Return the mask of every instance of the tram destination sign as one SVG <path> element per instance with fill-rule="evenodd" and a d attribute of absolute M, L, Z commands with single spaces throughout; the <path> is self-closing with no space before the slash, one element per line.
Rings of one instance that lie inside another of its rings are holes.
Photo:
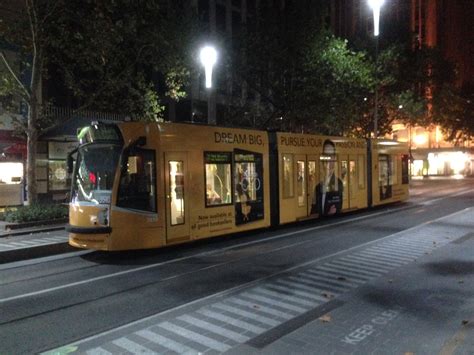
<path fill-rule="evenodd" d="M 117 127 L 116 126 L 100 124 L 94 124 L 96 125 L 88 126 L 84 127 L 78 130 L 77 137 L 80 143 L 80 144 L 89 143 L 100 141 L 115 142 L 121 143 L 121 137 Z"/>

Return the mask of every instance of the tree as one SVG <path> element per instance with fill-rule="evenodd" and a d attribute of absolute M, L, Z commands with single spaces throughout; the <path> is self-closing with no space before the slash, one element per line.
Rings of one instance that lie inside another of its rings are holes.
<path fill-rule="evenodd" d="M 185 96 L 184 86 L 190 75 L 189 65 L 193 29 L 192 14 L 184 11 L 182 1 L 169 2 L 148 0 L 137 2 L 123 1 L 105 2 L 87 1 L 68 3 L 62 15 L 55 20 L 52 30 L 61 35 L 56 35 L 50 47 L 56 75 L 77 107 L 126 113 L 134 119 L 162 119 L 163 108 L 161 101 L 166 96 L 176 101 Z"/>
<path fill-rule="evenodd" d="M 236 76 L 241 78 L 258 102 L 254 105 L 248 100 L 241 111 L 254 113 L 253 126 L 263 128 L 274 125 L 286 130 L 339 134 L 346 133 L 356 125 L 364 100 L 373 87 L 373 66 L 365 53 L 352 51 L 346 41 L 336 38 L 325 29 L 325 20 L 327 3 L 323 1 L 268 1 L 261 1 L 254 22 L 250 22 L 240 40 L 241 46 L 237 51 L 244 54 L 234 67 Z"/>
<path fill-rule="evenodd" d="M 400 43 L 393 43 L 380 51 L 377 59 L 374 52 L 372 59 L 375 70 L 375 78 L 374 89 L 377 84 L 379 97 L 378 104 L 378 128 L 379 134 L 383 135 L 391 132 L 392 124 L 396 121 L 400 121 L 411 125 L 424 124 L 426 116 L 426 100 L 421 90 L 419 90 L 420 85 L 418 81 L 419 77 L 419 73 L 415 70 L 418 66 L 411 50 L 407 45 Z M 365 120 L 361 124 L 368 132 L 373 131 L 373 124 L 374 96 L 372 92 L 367 101 L 366 110 L 364 114 Z"/>
<path fill-rule="evenodd" d="M 301 89 L 299 96 L 302 100 L 298 107 L 302 110 L 307 111 L 305 121 L 310 123 L 312 130 L 328 134 L 355 134 L 361 126 L 361 120 L 365 107 L 365 99 L 374 86 L 374 67 L 364 52 L 351 50 L 348 46 L 348 42 L 323 33 L 313 40 L 312 46 L 304 66 L 305 71 L 303 77 L 307 83 Z M 363 131 L 359 135 L 367 134 Z"/>
<path fill-rule="evenodd" d="M 189 44 L 192 37 L 192 15 L 182 11 L 183 1 L 167 2 L 165 7 L 160 7 L 161 2 L 151 0 L 138 2 L 123 1 L 101 2 L 87 0 L 76 2 L 61 0 L 25 0 L 21 3 L 10 0 L 9 8 L 15 9 L 0 25 L 0 40 L 16 54 L 17 66 L 4 48 L 0 50 L 0 72 L 2 85 L 0 95 L 7 96 L 16 96 L 28 106 L 27 120 L 19 123 L 27 138 L 27 196 L 29 204 L 37 200 L 36 173 L 36 147 L 39 134 L 52 123 L 43 110 L 46 105 L 42 96 L 42 81 L 51 78 L 50 87 L 61 93 L 73 108 L 125 113 L 136 119 L 155 120 L 162 119 L 162 98 L 166 96 L 177 101 L 185 95 L 184 87 L 189 76 Z M 31 75 L 27 84 L 22 79 L 27 74 Z M 24 69 L 19 71 L 15 67 Z"/>
<path fill-rule="evenodd" d="M 436 124 L 441 126 L 447 140 L 452 142 L 456 145 L 460 144 L 463 140 L 468 139 L 474 134 L 474 120 L 472 116 L 472 93 L 467 90 L 463 91 L 457 82 L 458 78 L 458 74 L 455 64 L 443 55 L 439 48 L 422 48 L 416 52 L 420 67 L 419 72 L 422 73 L 420 83 L 428 102 L 428 108 L 426 126 L 430 124 Z"/>
<path fill-rule="evenodd" d="M 58 1 L 26 0 L 23 4 L 16 3 L 13 7 L 16 11 L 14 20 L 10 22 L 1 21 L 0 26 L 0 37 L 14 48 L 18 54 L 18 60 L 23 62 L 21 66 L 31 75 L 28 84 L 21 80 L 22 73 L 16 71 L 12 62 L 7 57 L 6 50 L 0 49 L 0 56 L 3 67 L 2 74 L 2 90 L 4 94 L 17 95 L 28 106 L 26 122 L 20 122 L 27 137 L 27 196 L 29 204 L 36 202 L 37 196 L 36 171 L 36 148 L 39 131 L 44 123 L 41 114 L 43 101 L 41 87 L 42 78 L 45 73 L 45 64 L 47 60 L 46 49 L 49 38 L 46 27 L 58 10 Z"/>
<path fill-rule="evenodd" d="M 393 76 L 391 83 L 384 88 L 387 94 L 384 106 L 388 118 L 387 122 L 391 123 L 395 118 L 407 124 L 428 127 L 433 124 L 440 125 L 446 136 L 447 140 L 456 142 L 472 135 L 474 130 L 469 94 L 463 92 L 457 85 L 457 75 L 454 63 L 444 57 L 439 48 L 432 48 L 424 47 L 420 49 L 413 50 L 408 46 L 396 45 L 385 57 L 384 63 L 396 62 L 396 66 L 390 64 L 385 72 Z M 402 108 L 397 110 L 397 105 Z"/>

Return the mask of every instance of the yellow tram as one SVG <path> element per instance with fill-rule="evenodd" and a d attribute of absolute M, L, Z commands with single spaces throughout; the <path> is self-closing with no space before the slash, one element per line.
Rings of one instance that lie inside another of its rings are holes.
<path fill-rule="evenodd" d="M 408 150 L 406 144 L 397 142 L 272 132 L 175 123 L 147 123 L 127 122 L 111 125 L 94 122 L 77 133 L 80 144 L 76 152 L 70 206 L 69 241 L 74 247 L 102 250 L 122 250 L 154 248 L 198 239 L 256 229 L 364 208 L 385 203 L 405 200 L 408 196 Z"/>

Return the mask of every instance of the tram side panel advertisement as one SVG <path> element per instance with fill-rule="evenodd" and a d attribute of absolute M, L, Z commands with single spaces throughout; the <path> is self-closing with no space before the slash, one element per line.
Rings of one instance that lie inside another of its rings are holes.
<path fill-rule="evenodd" d="M 244 150 L 234 149 L 234 182 L 235 204 L 235 224 L 240 225 L 264 219 L 264 205 L 263 182 L 263 154 Z"/>

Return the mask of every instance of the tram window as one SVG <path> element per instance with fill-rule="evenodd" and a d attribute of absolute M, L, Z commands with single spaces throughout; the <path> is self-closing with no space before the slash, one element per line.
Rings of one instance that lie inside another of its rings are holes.
<path fill-rule="evenodd" d="M 206 207 L 210 207 L 224 205 L 232 204 L 231 173 L 232 153 L 224 152 L 205 152 L 204 155 L 205 165 Z"/>
<path fill-rule="evenodd" d="M 342 181 L 343 179 L 343 184 L 345 188 L 347 184 L 348 172 L 348 162 L 347 160 L 343 160 L 342 162 L 341 160 L 341 165 L 340 176 Z"/>
<path fill-rule="evenodd" d="M 357 168 L 356 161 L 352 160 L 350 160 L 349 163 L 349 181 L 350 189 L 349 187 L 350 194 L 350 198 L 353 199 L 356 192 L 356 184 Z"/>
<path fill-rule="evenodd" d="M 365 180 L 366 182 L 365 173 L 365 160 L 363 155 L 359 155 L 358 158 L 358 181 L 359 189 L 365 189 Z"/>
<path fill-rule="evenodd" d="M 349 177 L 348 172 L 348 161 L 346 160 L 342 160 L 340 166 L 340 178 L 342 182 L 343 192 L 344 192 L 342 196 L 344 202 L 348 200 L 349 195 L 348 190 L 348 181 Z"/>
<path fill-rule="evenodd" d="M 234 149 L 234 180 L 235 202 L 235 221 L 236 225 L 240 225 L 264 218 L 264 213 L 263 192 L 264 188 L 263 183 L 263 154 L 239 149 Z"/>
<path fill-rule="evenodd" d="M 184 161 L 168 161 L 169 168 L 170 204 L 170 209 L 171 225 L 179 225 L 185 223 L 185 198 L 184 193 L 185 189 L 184 172 Z"/>
<path fill-rule="evenodd" d="M 308 161 L 308 193 L 309 193 L 311 197 L 311 201 L 307 201 L 311 203 L 311 205 L 315 205 L 316 203 L 316 196 L 315 189 L 317 185 L 317 178 L 316 165 L 316 161 L 312 160 Z"/>
<path fill-rule="evenodd" d="M 391 160 L 389 155 L 381 154 L 378 159 L 379 171 L 379 187 L 380 199 L 383 200 L 392 197 L 392 189 L 391 185 L 392 185 L 391 163 L 390 162 Z"/>
<path fill-rule="evenodd" d="M 324 188 L 326 192 L 335 192 L 339 191 L 342 193 L 343 189 L 342 182 L 339 178 L 340 174 L 339 174 L 337 161 L 331 157 L 325 156 L 320 156 L 320 172 L 321 170 L 320 178 L 320 182 Z M 339 180 L 336 184 L 336 177 L 338 181 Z"/>
<path fill-rule="evenodd" d="M 137 148 L 134 149 L 123 155 L 120 183 L 117 202 L 117 206 L 127 208 L 152 212 L 156 212 L 156 180 L 155 155 L 154 151 Z"/>
<path fill-rule="evenodd" d="M 306 205 L 306 193 L 305 186 L 306 188 L 305 173 L 305 161 L 297 161 L 297 188 L 298 206 L 301 207 Z"/>
<path fill-rule="evenodd" d="M 256 163 L 254 162 L 235 162 L 235 174 L 236 187 L 238 183 L 242 189 L 241 190 L 240 194 L 245 193 L 246 197 L 249 201 L 253 201 L 257 200 L 257 190 L 261 189 L 261 184 L 259 176 L 257 172 Z M 239 191 L 236 191 L 236 198 L 240 199 L 239 195 Z"/>
<path fill-rule="evenodd" d="M 398 159 L 391 157 L 390 162 L 391 180 L 390 182 L 392 186 L 398 184 Z"/>
<path fill-rule="evenodd" d="M 402 158 L 401 162 L 402 176 L 402 184 L 408 184 L 409 182 L 409 168 L 408 170 L 409 163 L 409 159 L 408 155 L 403 155 Z"/>
<path fill-rule="evenodd" d="M 282 169 L 283 179 L 282 177 L 283 185 L 283 198 L 292 198 L 294 195 L 294 185 L 293 181 L 294 177 L 293 168 L 293 154 L 283 154 L 282 159 Z"/>
<path fill-rule="evenodd" d="M 359 189 L 365 189 L 365 171 L 366 169 L 365 164 L 365 160 L 363 155 L 359 155 L 357 158 L 358 172 L 357 171 L 359 178 Z"/>

